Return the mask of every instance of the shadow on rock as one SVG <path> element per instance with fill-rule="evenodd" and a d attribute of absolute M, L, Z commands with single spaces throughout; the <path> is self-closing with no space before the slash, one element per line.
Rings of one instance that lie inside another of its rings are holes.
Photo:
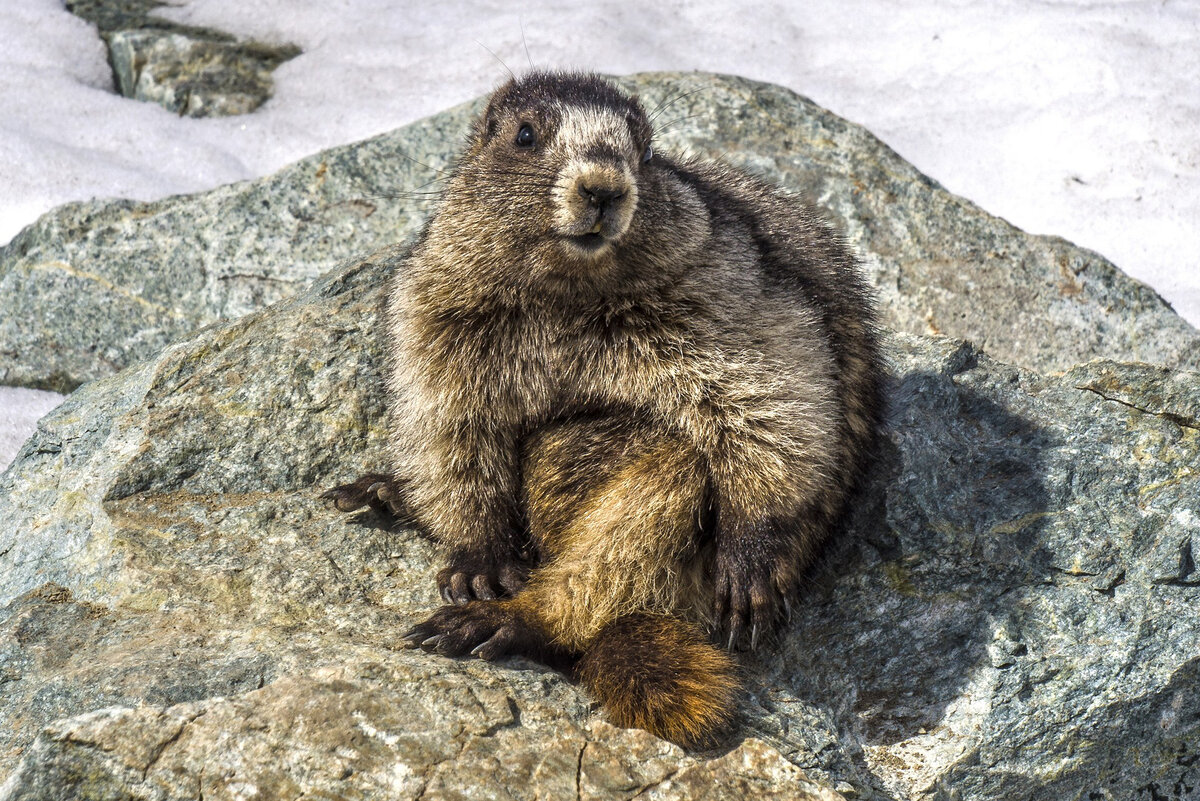
<path fill-rule="evenodd" d="M 1050 568 L 1040 537 L 1048 507 L 1042 454 L 1054 438 L 1011 402 L 1016 389 L 1015 373 L 980 368 L 973 348 L 946 341 L 939 371 L 929 371 L 928 360 L 907 370 L 902 350 L 889 390 L 891 403 L 879 454 L 839 541 L 831 547 L 777 652 L 750 669 L 762 715 L 751 719 L 750 727 L 795 749 L 790 756 L 805 764 L 804 751 L 819 755 L 823 745 L 805 723 L 817 717 L 838 735 L 842 748 L 874 772 L 874 748 L 934 736 L 953 706 L 969 702 L 972 684 L 980 670 L 1001 669 L 1025 652 L 1021 639 L 1020 586 L 1043 579 Z"/>

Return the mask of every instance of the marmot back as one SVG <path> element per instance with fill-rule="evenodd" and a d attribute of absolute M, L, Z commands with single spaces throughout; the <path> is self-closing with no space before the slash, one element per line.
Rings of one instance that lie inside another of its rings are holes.
<path fill-rule="evenodd" d="M 804 571 L 831 532 L 866 464 L 880 413 L 880 373 L 872 303 L 852 255 L 815 212 L 798 200 L 731 168 L 698 160 L 676 161 L 653 150 L 651 126 L 640 103 L 594 75 L 537 72 L 505 84 L 493 94 L 426 228 L 387 293 L 392 473 L 371 475 L 327 493 L 343 511 L 369 504 L 413 520 L 446 547 L 447 566 L 436 579 L 447 605 L 406 635 L 411 643 L 450 656 L 520 653 L 573 672 L 602 703 L 616 724 L 639 726 L 688 746 L 712 741 L 732 718 L 737 689 L 734 661 L 706 633 L 726 648 L 753 647 L 777 625 Z"/>

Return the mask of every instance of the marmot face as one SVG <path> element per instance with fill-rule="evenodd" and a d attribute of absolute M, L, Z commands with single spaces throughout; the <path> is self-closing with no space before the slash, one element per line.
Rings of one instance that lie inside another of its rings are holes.
<path fill-rule="evenodd" d="M 614 115 L 589 109 L 569 109 L 563 114 L 556 141 L 561 143 L 556 154 L 564 161 L 553 190 L 554 222 L 566 245 L 585 254 L 595 254 L 604 250 L 627 231 L 637 207 L 637 182 L 626 158 L 631 145 L 636 148 L 627 132 L 618 130 L 624 121 Z M 613 147 L 603 142 L 617 142 L 619 147 Z M 587 143 L 587 147 L 577 147 L 579 142 Z"/>
<path fill-rule="evenodd" d="M 537 259 L 535 263 L 586 273 L 602 269 L 637 220 L 639 193 L 651 160 L 651 127 L 638 100 L 625 97 L 607 83 L 592 79 L 565 80 L 560 76 L 534 74 L 499 88 L 473 133 L 469 154 L 455 180 L 457 191 L 469 191 L 477 209 L 480 200 L 494 209 L 491 227 L 506 227 L 510 245 L 517 242 L 558 258 Z M 502 183 L 492 197 L 480 197 Z"/>

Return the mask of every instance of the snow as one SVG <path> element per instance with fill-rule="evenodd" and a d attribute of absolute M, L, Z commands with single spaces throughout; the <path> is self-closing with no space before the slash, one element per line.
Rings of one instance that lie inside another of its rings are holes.
<path fill-rule="evenodd" d="M 56 393 L 29 389 L 8 387 L 0 391 L 0 472 L 7 465 L 34 430 L 36 421 L 58 405 L 63 397 Z"/>
<path fill-rule="evenodd" d="M 1200 12 L 1196 0 L 905 0 L 826 0 L 757 4 L 754 12 L 717 0 L 682 2 L 524 2 L 516 6 L 485 0 L 417 4 L 398 0 L 174 0 L 161 15 L 277 43 L 294 42 L 305 52 L 276 70 L 276 96 L 251 116 L 192 120 L 114 94 L 103 47 L 93 28 L 63 10 L 60 0 L 5 0 L 0 9 L 0 178 L 0 243 L 60 203 L 94 197 L 129 197 L 148 200 L 266 174 L 317 150 L 380 133 L 488 91 L 513 71 L 536 66 L 579 67 L 612 73 L 670 69 L 727 72 L 786 85 L 867 128 L 940 183 L 1028 231 L 1059 235 L 1107 256 L 1126 272 L 1158 289 L 1192 324 L 1200 324 Z M 0 389 L 0 408 L 25 420 L 41 408 Z M 0 440 L 0 466 L 11 457 L 11 447 Z"/>

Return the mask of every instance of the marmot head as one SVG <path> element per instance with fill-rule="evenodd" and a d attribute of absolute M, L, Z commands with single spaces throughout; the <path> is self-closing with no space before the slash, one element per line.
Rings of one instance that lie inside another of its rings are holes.
<path fill-rule="evenodd" d="M 641 104 L 598 76 L 573 73 L 535 72 L 506 83 L 494 92 L 485 112 L 477 121 L 457 176 L 458 192 L 467 191 L 474 211 L 492 214 L 491 225 L 504 229 L 505 243 L 558 251 L 558 260 L 583 267 L 605 261 L 628 233 L 637 214 L 644 174 L 653 158 L 650 123 Z"/>

